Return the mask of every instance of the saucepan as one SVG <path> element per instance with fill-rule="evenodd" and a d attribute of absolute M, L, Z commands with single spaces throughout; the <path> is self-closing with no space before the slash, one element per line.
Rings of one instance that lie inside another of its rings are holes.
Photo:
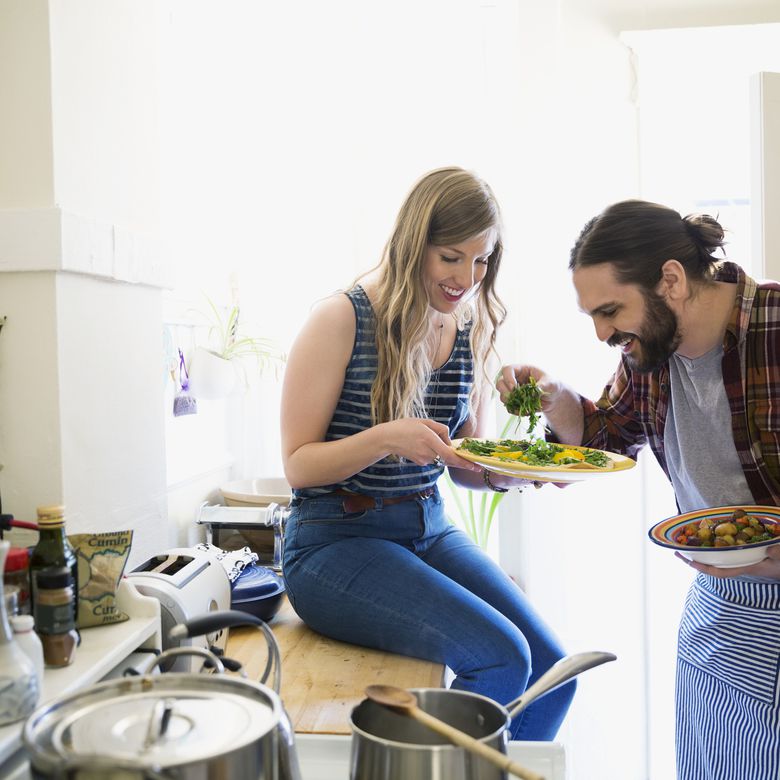
<path fill-rule="evenodd" d="M 35 711 L 24 724 L 23 741 L 29 753 L 33 778 L 51 780 L 220 780 L 227 777 L 254 780 L 300 780 L 293 732 L 278 693 L 280 680 L 279 651 L 273 635 L 260 619 L 239 611 L 219 611 L 174 627 L 171 631 L 172 638 L 203 635 L 236 625 L 253 624 L 262 629 L 269 643 L 268 660 L 260 682 L 224 675 L 225 666 L 218 656 L 200 647 L 173 647 L 154 659 L 144 675 L 108 680 L 56 699 Z M 201 655 L 217 673 L 203 674 L 171 672 L 151 675 L 152 669 L 174 655 Z M 274 670 L 273 689 L 262 684 Z"/>
<path fill-rule="evenodd" d="M 490 762 L 457 746 L 404 713 L 366 698 L 351 712 L 350 721 L 352 732 L 350 780 L 429 780 L 438 776 L 450 780 L 506 780 L 506 773 Z M 556 663 L 518 698 L 504 706 L 486 697 L 465 691 L 437 688 L 413 689 L 419 708 L 506 755 L 509 722 L 535 700 L 550 692 L 585 670 L 616 659 L 613 653 L 593 651 L 565 657 Z"/>

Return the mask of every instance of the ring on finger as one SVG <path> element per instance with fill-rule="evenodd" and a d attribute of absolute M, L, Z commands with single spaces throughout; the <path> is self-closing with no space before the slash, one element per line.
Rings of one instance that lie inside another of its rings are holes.
<path fill-rule="evenodd" d="M 431 465 L 433 465 L 437 467 L 442 467 L 444 466 L 444 462 L 442 458 L 437 453 L 433 459 Z"/>

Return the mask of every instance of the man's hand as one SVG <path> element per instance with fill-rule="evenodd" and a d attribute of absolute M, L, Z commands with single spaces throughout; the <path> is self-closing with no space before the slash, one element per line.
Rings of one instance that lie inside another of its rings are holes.
<path fill-rule="evenodd" d="M 545 401 L 545 395 L 549 396 L 551 388 L 546 386 L 546 375 L 542 370 L 534 366 L 526 365 L 516 364 L 503 366 L 499 374 L 496 379 L 496 388 L 500 395 L 501 402 L 506 403 L 508 397 L 515 387 L 521 385 L 528 383 L 531 377 L 535 380 L 543 392 L 542 400 L 543 406 Z"/>
<path fill-rule="evenodd" d="M 579 398 L 575 392 L 559 381 L 549 376 L 541 369 L 534 366 L 517 364 L 503 366 L 496 380 L 496 388 L 500 394 L 501 403 L 505 403 L 513 387 L 527 383 L 532 376 L 542 391 L 541 401 L 542 411 L 549 426 L 561 441 L 571 444 L 581 444 L 584 428 L 584 417 Z"/>
<path fill-rule="evenodd" d="M 767 548 L 767 557 L 758 563 L 746 566 L 725 569 L 692 561 L 686 558 L 680 553 L 676 551 L 675 555 L 697 571 L 719 578 L 728 578 L 743 575 L 772 578 L 780 581 L 780 545 L 776 544 Z"/>

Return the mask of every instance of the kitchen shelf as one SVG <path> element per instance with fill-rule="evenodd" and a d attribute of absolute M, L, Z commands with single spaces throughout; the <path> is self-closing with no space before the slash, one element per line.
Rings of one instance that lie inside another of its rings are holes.
<path fill-rule="evenodd" d="M 101 680 L 126 658 L 139 649 L 161 649 L 160 603 L 157 599 L 141 595 L 129 579 L 122 579 L 117 595 L 117 608 L 130 616 L 127 621 L 109 625 L 92 627 L 81 630 L 82 643 L 77 649 L 74 663 L 66 667 L 45 669 L 42 690 L 38 706 Z M 12 771 L 26 762 L 21 741 L 21 736 L 24 720 L 0 728 L 0 777 L 8 777 Z"/>

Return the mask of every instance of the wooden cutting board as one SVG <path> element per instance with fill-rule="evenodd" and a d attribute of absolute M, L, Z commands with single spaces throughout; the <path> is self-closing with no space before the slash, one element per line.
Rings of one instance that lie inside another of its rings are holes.
<path fill-rule="evenodd" d="M 319 734 L 350 734 L 348 719 L 350 711 L 365 698 L 363 689 L 372 684 L 390 684 L 406 688 L 425 687 L 443 687 L 444 665 L 352 645 L 327 638 L 310 629 L 301 621 L 285 597 L 283 606 L 269 624 L 279 644 L 282 662 L 282 699 L 296 732 Z M 225 655 L 242 662 L 250 679 L 257 680 L 264 669 L 267 655 L 265 637 L 256 627 L 238 627 L 230 631 Z"/>

